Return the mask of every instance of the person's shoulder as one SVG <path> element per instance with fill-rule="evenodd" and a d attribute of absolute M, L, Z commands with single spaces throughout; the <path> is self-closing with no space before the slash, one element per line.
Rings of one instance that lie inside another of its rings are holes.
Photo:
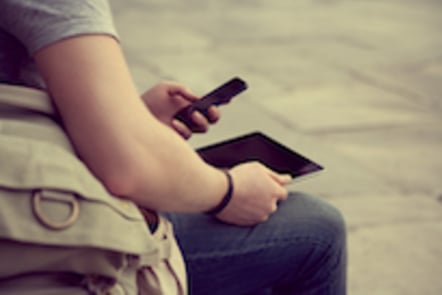
<path fill-rule="evenodd" d="M 0 26 L 18 39 L 28 50 L 32 54 L 38 50 L 59 40 L 73 36 L 83 34 L 103 33 L 112 35 L 117 38 L 117 33 L 113 21 L 110 7 L 107 0 L 77 0 L 73 1 L 67 0 L 63 1 L 45 0 L 34 1 L 32 0 L 3 0 L 0 11 Z"/>

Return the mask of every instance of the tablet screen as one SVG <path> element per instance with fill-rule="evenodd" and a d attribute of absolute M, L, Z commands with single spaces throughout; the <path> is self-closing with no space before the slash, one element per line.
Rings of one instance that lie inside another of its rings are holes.
<path fill-rule="evenodd" d="M 267 136 L 259 132 L 249 134 L 231 139 L 215 144 L 197 149 L 197 153 L 208 163 L 216 167 L 223 168 L 229 168 L 243 162 L 254 161 L 258 161 L 278 172 L 291 174 L 294 178 L 306 175 L 324 169 L 322 166 L 286 147 Z"/>

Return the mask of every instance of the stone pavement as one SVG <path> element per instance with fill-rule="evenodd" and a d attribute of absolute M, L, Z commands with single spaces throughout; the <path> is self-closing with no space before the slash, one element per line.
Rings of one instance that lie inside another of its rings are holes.
<path fill-rule="evenodd" d="M 161 79 L 173 79 L 184 83 L 201 95 L 233 76 L 242 76 L 251 88 L 223 109 L 223 118 L 208 134 L 194 136 L 190 143 L 196 147 L 255 130 L 261 130 L 296 150 L 322 163 L 327 169 L 321 175 L 294 183 L 291 189 L 309 192 L 325 198 L 341 209 L 347 219 L 349 236 L 349 294 L 364 295 L 381 295 L 442 294 L 442 128 L 442 2 L 435 0 L 375 0 L 371 1 L 329 0 L 276 0 L 272 1 L 196 0 L 132 0 L 122 1 L 112 0 L 116 21 L 137 86 L 143 90 Z"/>

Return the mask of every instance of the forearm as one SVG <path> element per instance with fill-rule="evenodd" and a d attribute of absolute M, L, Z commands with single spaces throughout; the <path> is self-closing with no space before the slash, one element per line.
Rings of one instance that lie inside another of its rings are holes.
<path fill-rule="evenodd" d="M 221 199 L 226 187 L 226 180 L 221 172 L 205 164 L 195 153 L 190 146 L 170 129 L 156 120 L 143 104 L 134 86 L 120 49 L 116 41 L 106 36 L 84 36 L 57 43 L 39 52 L 36 56 L 36 61 L 44 76 L 50 92 L 61 114 L 68 133 L 79 155 L 90 169 L 112 193 L 129 198 L 141 205 L 154 209 L 170 211 L 203 211 L 213 206 Z"/>
<path fill-rule="evenodd" d="M 121 153 L 119 161 L 126 170 L 122 171 L 116 170 L 107 175 L 107 187 L 117 195 L 125 196 L 146 207 L 156 209 L 168 211 L 195 212 L 205 211 L 219 202 L 227 188 L 226 178 L 223 173 L 204 163 L 184 140 L 164 125 L 155 122 L 145 131 L 151 134 L 147 136 L 126 136 L 126 143 L 132 148 Z"/>

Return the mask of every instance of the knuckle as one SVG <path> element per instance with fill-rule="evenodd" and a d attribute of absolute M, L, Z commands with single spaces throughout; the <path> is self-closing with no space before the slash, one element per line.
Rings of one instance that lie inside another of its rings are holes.
<path fill-rule="evenodd" d="M 283 194 L 283 196 L 282 194 L 278 200 L 283 200 L 283 201 L 288 199 L 288 194 Z"/>
<path fill-rule="evenodd" d="M 279 199 L 285 199 L 283 200 L 287 199 L 288 195 L 288 193 L 287 189 L 284 188 L 283 187 L 279 193 Z"/>
<path fill-rule="evenodd" d="M 288 192 L 286 188 L 279 186 L 275 188 L 274 193 L 274 197 L 278 200 L 282 199 L 286 199 L 288 194 Z"/>

